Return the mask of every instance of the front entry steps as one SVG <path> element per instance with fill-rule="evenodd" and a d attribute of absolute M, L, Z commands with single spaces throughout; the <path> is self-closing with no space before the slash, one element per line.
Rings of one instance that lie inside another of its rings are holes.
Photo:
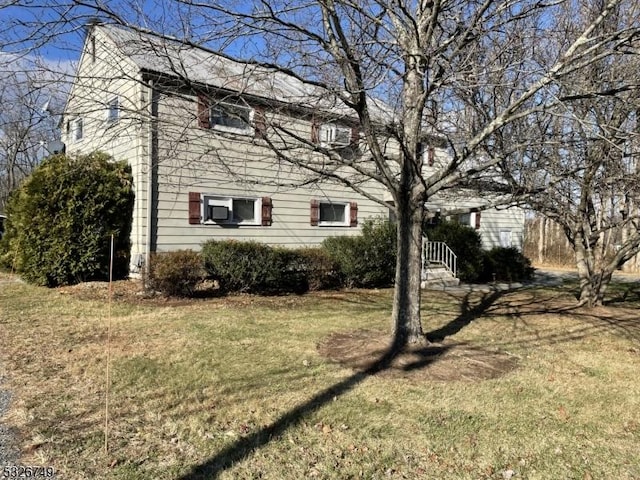
<path fill-rule="evenodd" d="M 428 288 L 454 286 L 459 286 L 460 280 L 452 275 L 452 273 L 445 267 L 441 265 L 430 265 L 425 268 L 422 275 L 421 284 L 421 288 L 425 289 Z"/>

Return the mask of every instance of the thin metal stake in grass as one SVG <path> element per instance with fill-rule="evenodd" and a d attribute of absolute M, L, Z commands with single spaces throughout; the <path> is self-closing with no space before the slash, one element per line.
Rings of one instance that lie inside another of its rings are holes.
<path fill-rule="evenodd" d="M 109 411 L 109 400 L 110 378 L 110 350 L 111 328 L 111 312 L 112 294 L 113 268 L 114 246 L 114 236 L 112 233 L 110 241 L 110 254 L 109 277 L 108 306 L 108 320 L 107 343 L 106 375 L 105 409 L 105 434 L 104 443 L 105 457 L 108 462 L 108 433 Z"/>

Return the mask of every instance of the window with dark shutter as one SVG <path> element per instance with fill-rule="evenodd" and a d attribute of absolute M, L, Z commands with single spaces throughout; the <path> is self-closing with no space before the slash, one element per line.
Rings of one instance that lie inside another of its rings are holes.
<path fill-rule="evenodd" d="M 481 212 L 476 212 L 475 215 L 475 229 L 480 229 L 481 223 Z"/>
<path fill-rule="evenodd" d="M 360 130 L 359 125 L 357 125 L 351 128 L 351 145 L 354 147 L 358 147 L 360 140 Z"/>

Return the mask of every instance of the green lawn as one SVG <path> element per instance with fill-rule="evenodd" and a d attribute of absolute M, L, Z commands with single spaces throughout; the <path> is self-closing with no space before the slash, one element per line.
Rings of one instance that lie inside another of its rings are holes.
<path fill-rule="evenodd" d="M 486 298 L 482 308 L 473 308 L 482 298 L 466 299 L 437 292 L 425 292 L 424 311 L 425 331 L 455 325 L 447 341 L 516 358 L 517 368 L 495 379 L 436 381 L 427 374 L 439 362 L 399 375 L 365 375 L 327 360 L 318 353 L 317 345 L 336 332 L 389 329 L 391 291 L 355 291 L 266 298 L 244 296 L 180 302 L 114 302 L 112 308 L 109 452 L 104 451 L 108 308 L 104 301 L 79 299 L 74 289 L 51 290 L 14 283 L 0 283 L 0 357 L 14 394 L 12 409 L 4 421 L 20 429 L 24 465 L 55 465 L 61 479 L 158 479 L 197 478 L 429 478 L 640 479 L 640 321 L 634 307 L 615 290 L 617 303 L 592 311 L 572 309 L 572 298 L 563 290 L 531 290 Z"/>

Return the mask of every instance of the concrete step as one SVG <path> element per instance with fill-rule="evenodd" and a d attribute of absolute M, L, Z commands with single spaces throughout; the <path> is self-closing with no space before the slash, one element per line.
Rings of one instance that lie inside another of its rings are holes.
<path fill-rule="evenodd" d="M 459 279 L 454 277 L 445 267 L 433 265 L 427 268 L 423 275 L 421 286 L 423 288 L 429 288 L 451 286 L 456 286 L 460 283 Z"/>

